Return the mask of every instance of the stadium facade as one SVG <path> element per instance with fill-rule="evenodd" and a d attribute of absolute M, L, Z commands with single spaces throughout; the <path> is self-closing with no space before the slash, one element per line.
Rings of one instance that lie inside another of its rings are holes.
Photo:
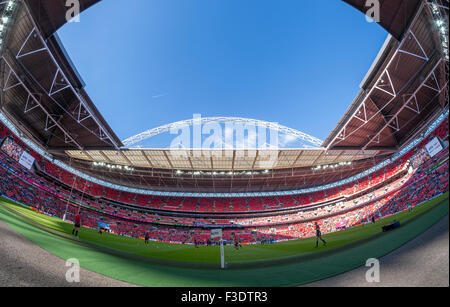
<path fill-rule="evenodd" d="M 187 244 L 195 238 L 206 240 L 209 228 L 224 228 L 227 239 L 238 233 L 244 242 L 277 241 L 307 237 L 314 234 L 311 222 L 317 219 L 326 233 L 363 223 L 374 217 L 381 218 L 406 209 L 406 203 L 415 206 L 448 190 L 448 0 L 380 0 L 380 24 L 389 34 L 376 59 L 360 86 L 361 90 L 335 128 L 323 143 L 314 148 L 275 150 L 275 163 L 269 167 L 264 165 L 264 157 L 274 156 L 274 150 L 225 150 L 218 154 L 212 150 L 187 149 L 183 150 L 143 149 L 126 148 L 106 122 L 84 89 L 84 83 L 55 33 L 66 21 L 66 8 L 63 3 L 50 0 L 11 0 L 1 2 L 0 63 L 2 142 L 1 163 L 3 195 L 51 215 L 72 219 L 80 208 L 86 213 L 88 227 L 96 228 L 100 222 L 116 233 L 140 237 L 151 229 L 153 239 Z M 363 0 L 344 0 L 365 14 L 368 9 Z M 80 1 L 81 12 L 95 4 L 97 0 Z M 420 185 L 427 187 L 411 194 L 411 189 Z"/>

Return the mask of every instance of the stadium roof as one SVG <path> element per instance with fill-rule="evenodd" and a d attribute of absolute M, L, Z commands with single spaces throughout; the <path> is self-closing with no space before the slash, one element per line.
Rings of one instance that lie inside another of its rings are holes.
<path fill-rule="evenodd" d="M 23 3 L 16 1 L 16 8 L 7 37 L 7 48 L 2 52 L 1 65 L 1 77 L 4 81 L 2 102 L 1 109 L 22 131 L 47 149 L 88 148 L 96 147 L 101 148 L 113 148 L 117 149 L 122 146 L 120 141 L 99 112 L 83 88 L 84 84 L 59 40 L 54 32 L 65 23 L 66 13 L 65 1 L 41 0 L 27 0 Z M 82 11 L 99 1 L 83 0 L 79 3 Z"/>
<path fill-rule="evenodd" d="M 64 1 L 44 0 L 13 0 L 18 4 L 5 38 L 7 48 L 1 49 L 0 76 L 2 82 L 1 111 L 29 138 L 62 160 L 69 161 L 71 165 L 90 174 L 116 183 L 125 182 L 131 186 L 151 187 L 174 191 L 256 191 L 288 189 L 321 184 L 348 177 L 372 166 L 388 153 L 396 151 L 404 145 L 441 111 L 448 105 L 448 64 L 443 55 L 439 30 L 433 28 L 440 14 L 444 14 L 448 23 L 448 0 L 444 9 L 441 0 L 432 1 L 442 5 L 435 10 L 428 1 L 412 0 L 381 0 L 380 24 L 391 34 L 362 83 L 360 92 L 336 127 L 318 150 L 280 150 L 271 176 L 264 178 L 234 178 L 218 179 L 211 177 L 202 179 L 192 178 L 174 178 L 173 173 L 176 169 L 193 170 L 231 170 L 242 169 L 255 170 L 259 155 L 236 159 L 236 153 L 231 157 L 221 158 L 205 155 L 199 160 L 193 158 L 193 152 L 189 151 L 187 159 L 171 159 L 166 150 L 134 150 L 122 149 L 123 145 L 101 115 L 84 90 L 84 84 L 54 32 L 65 23 L 66 8 Z M 92 161 L 136 166 L 136 174 L 121 174 L 92 168 Z M 330 164 L 354 161 L 351 167 L 337 168 L 328 172 L 314 172 L 310 167 L 324 163 Z M 364 13 L 368 12 L 367 0 L 342 0 Z M 81 12 L 94 4 L 99 0 L 80 0 Z M 169 178 L 153 174 L 159 169 L 163 173 L 170 173 Z"/>
<path fill-rule="evenodd" d="M 362 151 L 358 150 L 336 150 L 326 151 L 323 149 L 294 149 L 266 150 L 262 149 L 252 150 L 218 150 L 208 149 L 197 150 L 193 149 L 185 150 L 181 149 L 177 150 L 165 149 L 131 149 L 127 150 L 116 151 L 98 150 L 76 151 L 66 151 L 67 155 L 72 158 L 100 163 L 100 162 L 135 167 L 177 170 L 229 171 L 238 170 L 253 170 L 282 169 L 306 167 L 312 167 L 318 165 L 330 165 L 372 158 L 378 155 L 381 151 L 375 150 Z"/>
<path fill-rule="evenodd" d="M 371 69 L 362 82 L 360 92 L 336 127 L 322 145 L 328 149 L 372 149 L 387 148 L 396 149 L 403 145 L 423 124 L 428 119 L 434 116 L 448 104 L 448 74 L 447 62 L 444 58 L 439 37 L 429 29 L 434 26 L 436 16 L 431 15 L 429 7 L 423 1 L 409 27 L 404 32 L 402 40 L 398 41 L 392 36 L 388 37 Z"/>
<path fill-rule="evenodd" d="M 30 12 L 40 29 L 44 39 L 51 37 L 56 31 L 66 23 L 66 13 L 68 8 L 66 5 L 67 1 L 63 0 L 58 1 L 52 0 L 25 0 L 30 9 Z M 80 13 L 97 3 L 101 0 L 78 0 L 80 7 Z"/>
<path fill-rule="evenodd" d="M 379 0 L 380 6 L 380 19 L 379 24 L 389 32 L 394 37 L 400 41 L 404 33 L 422 1 L 420 0 Z M 342 0 L 351 5 L 365 14 L 373 6 L 372 2 L 364 0 Z"/>
<path fill-rule="evenodd" d="M 137 159 L 133 162 L 145 163 L 143 155 L 149 156 L 155 164 L 153 168 L 141 167 L 135 167 L 132 171 L 122 168 L 118 169 L 113 166 L 119 165 L 120 154 L 111 151 L 111 158 L 116 157 L 118 162 L 106 162 L 100 165 L 87 160 L 71 159 L 67 156 L 61 158 L 63 162 L 84 173 L 111 183 L 124 186 L 155 191 L 196 193 L 237 193 L 286 191 L 313 187 L 336 182 L 358 174 L 382 162 L 386 155 L 375 155 L 362 160 L 355 160 L 351 163 L 334 163 L 340 160 L 352 161 L 353 156 L 344 151 L 341 152 L 341 157 L 335 152 L 328 156 L 323 150 L 281 150 L 275 166 L 280 168 L 266 168 L 256 167 L 252 170 L 250 165 L 255 164 L 255 158 L 215 158 L 207 160 L 205 154 L 198 159 L 191 156 L 187 159 L 171 160 L 169 151 L 159 150 L 130 150 L 121 152 L 129 155 L 131 159 Z M 320 159 L 323 163 L 327 162 L 328 167 L 310 167 Z M 216 162 L 220 163 L 213 169 L 208 168 Z M 168 163 L 174 163 L 171 167 L 167 167 Z M 211 164 L 206 166 L 206 160 Z M 99 158 L 102 153 L 97 153 Z M 256 157 L 256 162 L 260 158 Z M 293 168 L 285 168 L 289 166 Z"/>

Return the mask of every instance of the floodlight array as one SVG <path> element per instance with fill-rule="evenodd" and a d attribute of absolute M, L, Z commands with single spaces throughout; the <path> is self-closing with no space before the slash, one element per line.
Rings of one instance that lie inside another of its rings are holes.
<path fill-rule="evenodd" d="M 4 8 L 1 15 L 0 20 L 0 52 L 1 54 L 3 48 L 4 42 L 6 38 L 6 33 L 8 29 L 8 27 L 12 19 L 13 14 L 17 4 L 15 0 L 10 0 L 6 1 L 1 1 L 0 3 L 0 7 L 3 6 Z"/>
<path fill-rule="evenodd" d="M 325 170 L 329 169 L 333 169 L 340 168 L 340 167 L 352 165 L 352 162 L 350 161 L 346 162 L 341 162 L 336 164 L 326 165 L 320 165 L 310 168 L 314 171 Z"/>
<path fill-rule="evenodd" d="M 135 170 L 133 167 L 126 166 L 120 165 L 110 164 L 102 162 L 94 162 L 91 164 L 95 167 L 99 167 L 112 170 L 129 171 L 131 172 Z"/>
<path fill-rule="evenodd" d="M 441 13 L 439 5 L 435 3 L 431 3 L 430 6 L 431 10 L 434 20 L 435 26 L 436 26 L 440 36 L 441 42 L 441 49 L 444 57 L 447 62 L 449 61 L 448 40 L 448 26 L 449 26 L 444 18 Z"/>
<path fill-rule="evenodd" d="M 247 176 L 262 175 L 266 175 L 270 173 L 270 171 L 269 170 L 259 171 L 209 171 L 190 171 L 176 170 L 174 175 L 181 176 L 231 176 L 229 177 L 238 176 Z"/>

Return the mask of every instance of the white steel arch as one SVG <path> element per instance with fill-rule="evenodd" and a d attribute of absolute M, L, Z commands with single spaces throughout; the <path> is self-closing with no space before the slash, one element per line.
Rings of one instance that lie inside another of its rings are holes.
<path fill-rule="evenodd" d="M 302 140 L 311 144 L 311 148 L 320 148 L 323 142 L 322 140 L 297 130 L 279 124 L 274 122 L 269 122 L 260 120 L 235 117 L 206 117 L 204 118 L 196 118 L 175 122 L 151 129 L 122 141 L 125 147 L 129 147 L 144 140 L 169 131 L 172 129 L 178 129 L 195 125 L 202 125 L 210 123 L 228 123 L 252 125 L 272 130 L 277 131 L 286 135 L 292 136 L 299 140 Z"/>

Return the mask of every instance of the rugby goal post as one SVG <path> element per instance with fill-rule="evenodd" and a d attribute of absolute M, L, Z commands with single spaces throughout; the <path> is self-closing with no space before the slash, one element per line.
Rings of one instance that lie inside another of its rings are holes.
<path fill-rule="evenodd" d="M 220 238 L 220 245 L 221 263 L 221 268 L 223 269 L 225 268 L 224 253 L 224 248 L 222 234 L 222 229 L 212 229 L 211 232 L 211 239 Z"/>

